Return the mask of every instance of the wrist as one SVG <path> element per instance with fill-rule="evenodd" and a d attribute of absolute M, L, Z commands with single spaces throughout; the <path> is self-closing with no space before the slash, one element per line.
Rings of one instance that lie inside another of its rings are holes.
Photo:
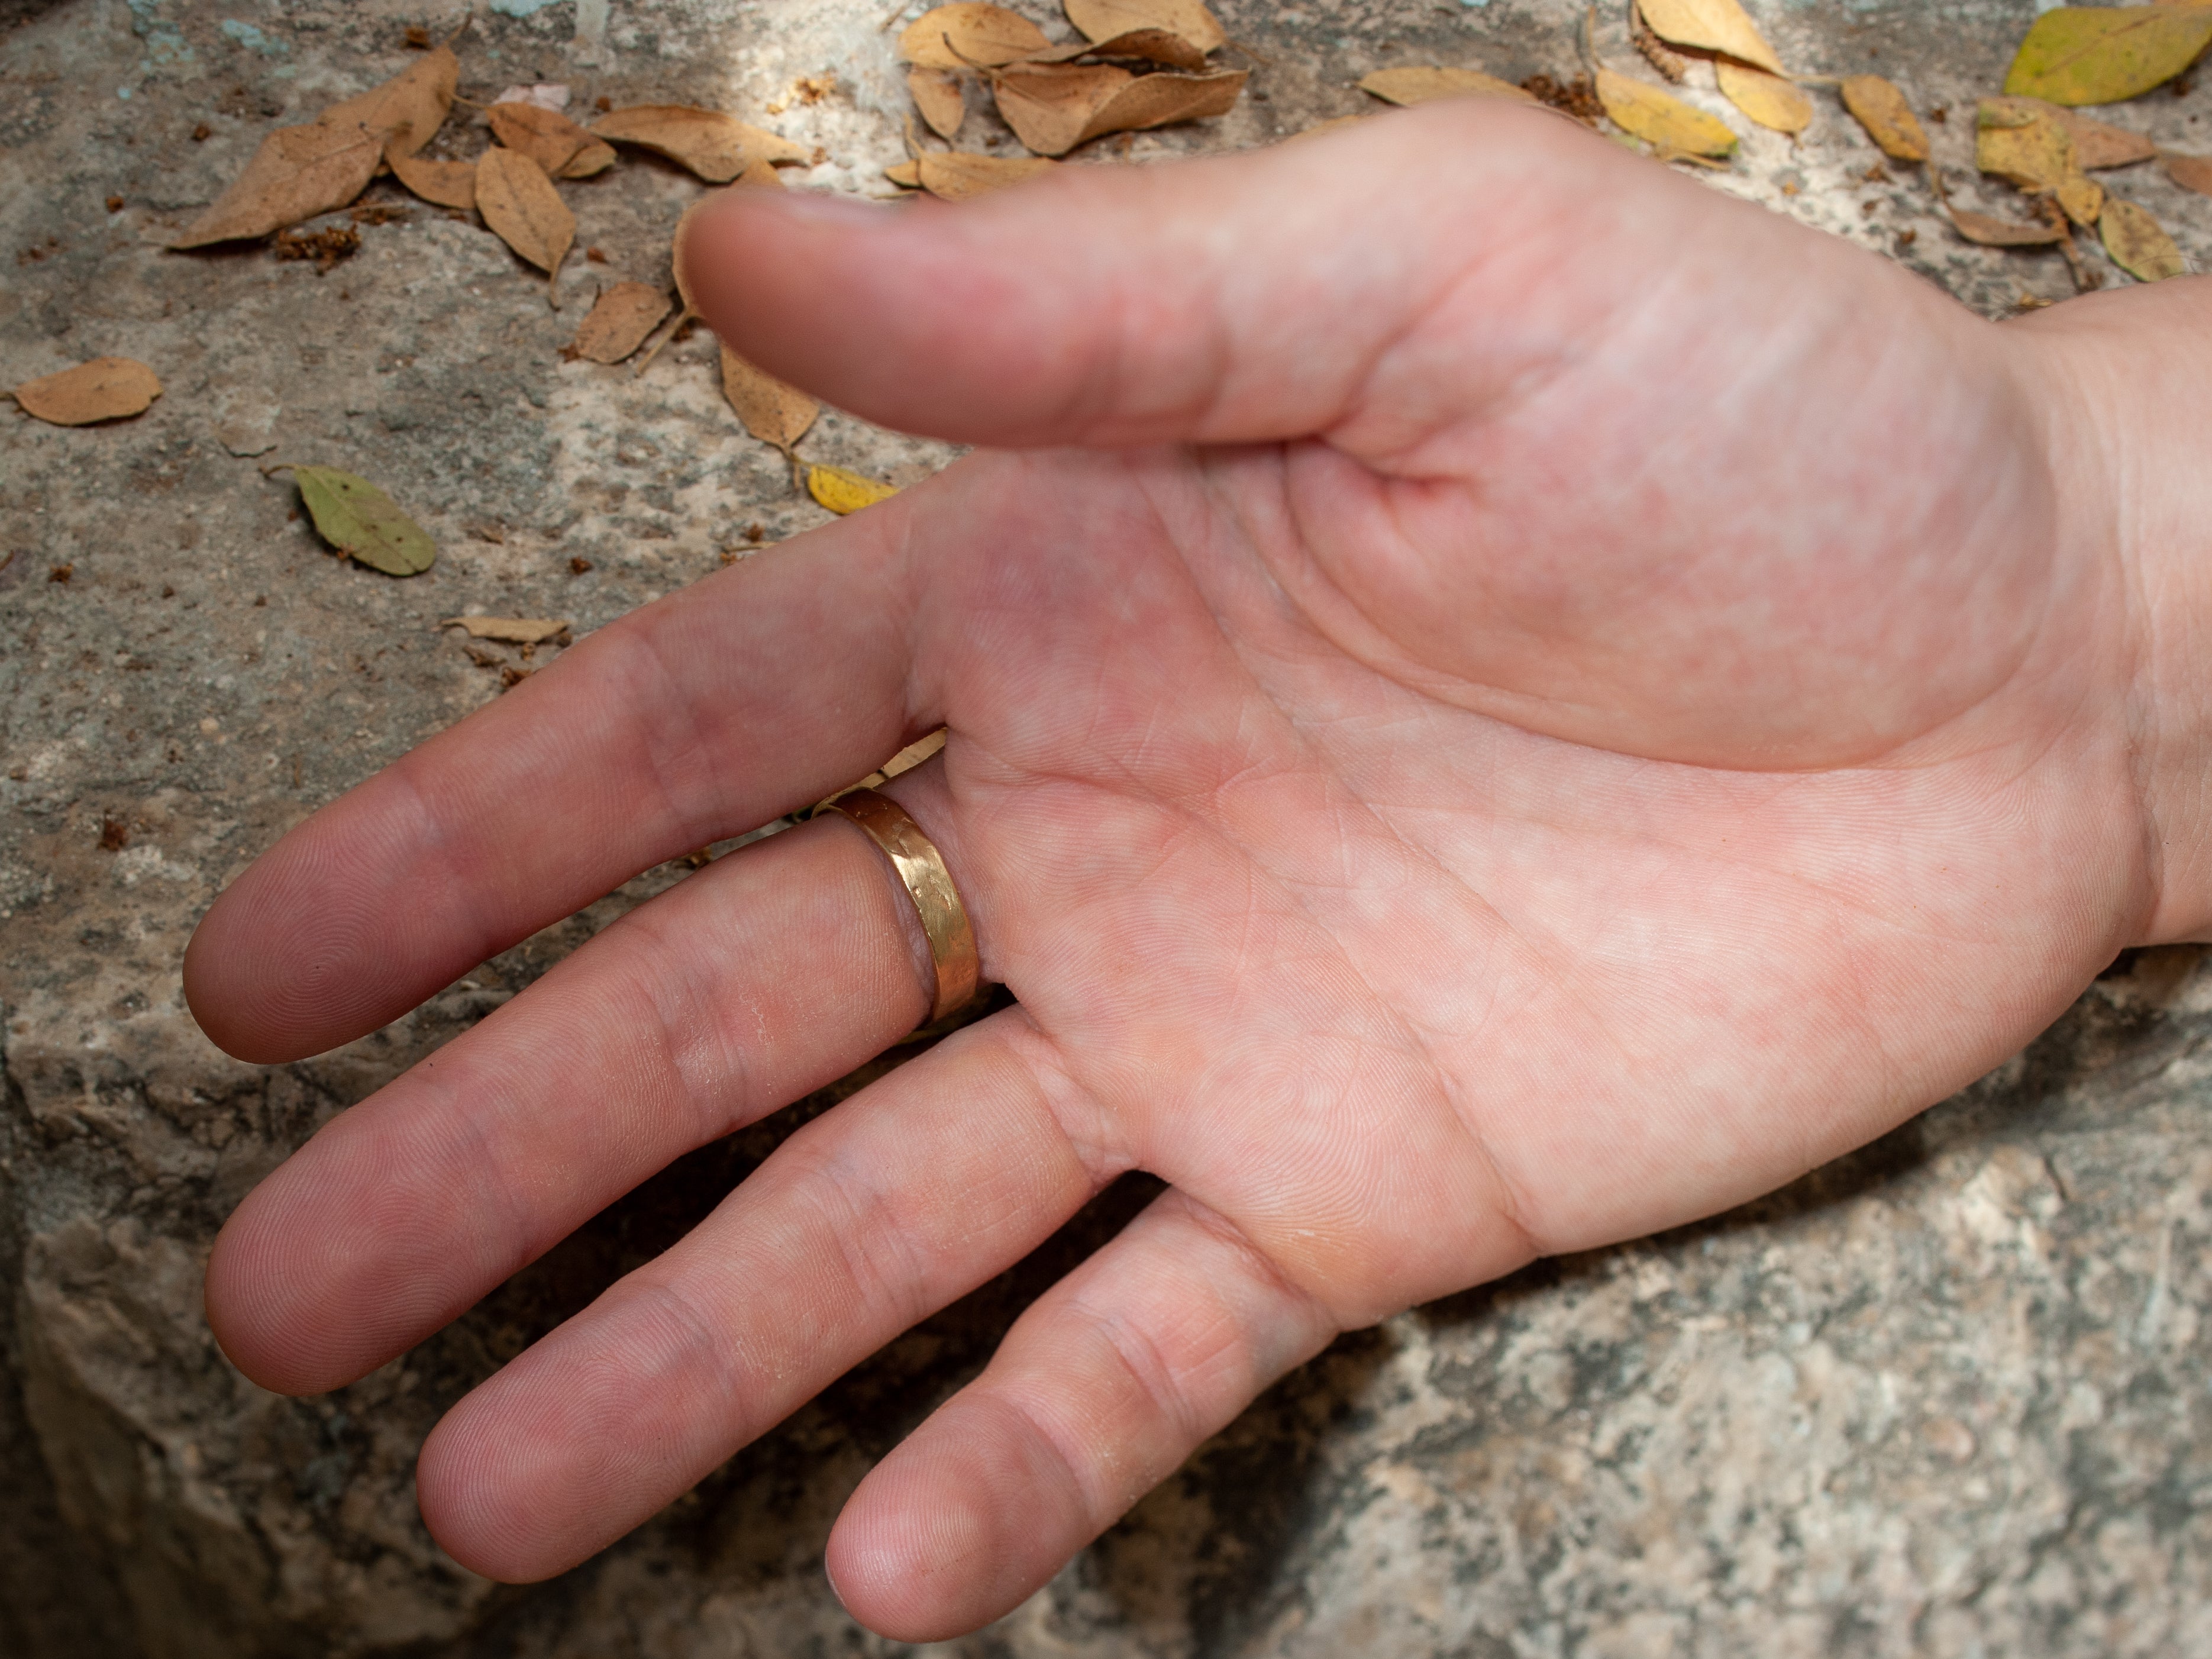
<path fill-rule="evenodd" d="M 2008 325 L 2044 410 L 2063 555 L 2106 565 L 2117 594 L 2115 705 L 2090 717 L 2117 721 L 2134 782 L 2137 810 L 2114 822 L 2148 866 L 2150 902 L 2134 944 L 2212 939 L 2212 477 L 2204 452 L 2212 431 L 2212 282 L 2183 280 L 2088 296 Z"/>

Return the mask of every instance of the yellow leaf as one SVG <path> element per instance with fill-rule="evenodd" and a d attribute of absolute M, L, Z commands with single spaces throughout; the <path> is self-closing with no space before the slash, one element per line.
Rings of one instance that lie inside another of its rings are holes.
<path fill-rule="evenodd" d="M 811 398 L 752 365 L 724 345 L 720 355 L 725 397 L 752 436 L 789 454 L 818 416 L 819 406 Z"/>
<path fill-rule="evenodd" d="M 2044 13 L 2031 26 L 2008 73 L 2003 89 L 2008 94 L 2038 97 L 2067 106 L 2117 102 L 2133 98 L 2181 73 L 2212 40 L 2212 4 L 2166 4 L 2094 8 L 2066 7 Z"/>
<path fill-rule="evenodd" d="M 1461 96 L 1495 97 L 1534 103 L 1537 100 L 1522 88 L 1476 70 L 1440 66 L 1404 66 L 1371 72 L 1357 83 L 1359 88 L 1389 103 L 1408 106 L 1441 99 Z"/>
<path fill-rule="evenodd" d="M 1601 68 L 1595 75 L 1595 92 L 1608 117 L 1626 131 L 1650 143 L 1662 157 L 1681 154 L 1720 159 L 1734 154 L 1738 142 L 1735 134 L 1720 120 L 1652 86 Z"/>
<path fill-rule="evenodd" d="M 842 516 L 870 507 L 898 493 L 896 488 L 841 467 L 827 465 L 809 465 L 806 477 L 808 491 L 816 501 L 830 511 Z"/>
<path fill-rule="evenodd" d="M 158 378 L 145 364 L 123 357 L 102 357 L 15 386 L 11 395 L 25 412 L 54 425 L 76 426 L 133 416 L 143 412 L 163 391 Z"/>
<path fill-rule="evenodd" d="M 2077 172 L 2059 182 L 2055 192 L 2056 198 L 2063 211 L 2073 222 L 2084 228 L 2098 222 L 2106 199 L 2101 185 Z"/>
<path fill-rule="evenodd" d="M 2143 282 L 2154 282 L 2183 275 L 2187 268 L 2182 256 L 2171 237 L 2148 211 L 2130 203 L 2112 198 L 2105 204 L 2099 222 L 2100 235 L 2108 253 L 2119 266 Z"/>
<path fill-rule="evenodd" d="M 589 131 L 601 139 L 646 148 L 679 163 L 710 183 L 726 184 L 738 178 L 752 163 L 803 164 L 811 160 L 807 148 L 718 112 L 684 106 L 640 106 L 615 110 L 594 123 Z"/>
<path fill-rule="evenodd" d="M 951 70 L 969 67 L 1003 65 L 1048 48 L 1050 42 L 1031 21 L 1002 7 L 983 3 L 957 3 L 934 7 L 902 32 L 897 47 L 901 58 L 924 67 Z"/>
<path fill-rule="evenodd" d="M 1783 65 L 1736 0 L 1638 0 L 1644 20 L 1652 32 L 1670 45 L 1703 49 L 1731 57 L 1778 75 L 1786 74 Z"/>
<path fill-rule="evenodd" d="M 2025 190 L 2053 193 L 2070 220 L 2085 227 L 2096 222 L 2102 205 L 2102 188 L 2084 175 L 2076 163 L 2072 137 L 2067 128 L 2033 100 L 2017 99 L 1984 99 L 1977 108 L 1977 162 L 1978 170 L 2003 179 Z"/>
<path fill-rule="evenodd" d="M 918 191 L 921 186 L 919 162 L 914 159 L 883 170 L 885 179 L 903 189 Z"/>
<path fill-rule="evenodd" d="M 1978 169 L 2028 190 L 2052 190 L 2075 170 L 2070 135 L 2056 123 L 2028 111 L 2022 118 L 2017 106 L 2008 107 L 2006 100 L 1984 100 L 1978 110 L 1976 160 Z"/>
<path fill-rule="evenodd" d="M 1055 167 L 1060 164 L 1042 157 L 994 156 L 959 153 L 924 152 L 915 163 L 917 185 L 942 199 L 955 202 L 1000 189 Z"/>
<path fill-rule="evenodd" d="M 1792 82 L 1761 69 L 1747 66 L 1723 58 L 1715 63 L 1718 89 L 1750 119 L 1769 129 L 1794 136 L 1809 125 L 1814 113 L 1810 100 Z"/>
<path fill-rule="evenodd" d="M 479 159 L 477 170 L 477 205 L 487 225 L 520 256 L 549 273 L 549 302 L 557 306 L 553 287 L 562 261 L 573 245 L 576 221 L 541 167 L 520 152 L 494 146 Z"/>
<path fill-rule="evenodd" d="M 2086 171 L 2127 166 L 2153 158 L 2157 153 L 2155 143 L 2143 136 L 2039 99 L 2015 96 L 1982 100 L 1984 115 L 2019 125 L 2038 118 L 2048 119 L 2068 133 L 2072 142 L 2075 167 Z"/>
<path fill-rule="evenodd" d="M 1064 8 L 1071 23 L 1091 42 L 1102 43 L 1120 36 L 1152 28 L 1174 33 L 1204 52 L 1212 52 L 1228 43 L 1225 29 L 1200 0 L 1064 0 Z"/>
<path fill-rule="evenodd" d="M 1925 161 L 1930 154 L 1927 135 L 1896 85 L 1879 76 L 1858 75 L 1844 78 L 1839 88 L 1844 106 L 1865 130 L 1869 138 L 1891 159 L 1907 161 Z"/>

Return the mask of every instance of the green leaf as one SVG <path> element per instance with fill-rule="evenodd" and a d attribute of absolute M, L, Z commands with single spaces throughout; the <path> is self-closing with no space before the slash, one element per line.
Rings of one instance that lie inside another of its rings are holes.
<path fill-rule="evenodd" d="M 435 544 L 380 487 L 356 475 L 325 466 L 295 465 L 290 468 L 318 532 L 332 547 L 368 567 L 394 576 L 413 575 L 429 569 L 436 556 Z"/>
<path fill-rule="evenodd" d="M 2044 13 L 2030 27 L 2010 68 L 2003 88 L 2008 95 L 2037 97 L 2068 106 L 2110 103 L 2133 98 L 2182 73 L 2212 41 L 2212 4 L 2166 3 L 2150 5 L 2091 8 L 2067 7 Z"/>

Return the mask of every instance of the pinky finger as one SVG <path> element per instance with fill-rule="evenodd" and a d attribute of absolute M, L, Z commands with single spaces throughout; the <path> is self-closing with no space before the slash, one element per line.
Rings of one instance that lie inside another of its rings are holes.
<path fill-rule="evenodd" d="M 842 1601 L 861 1624 L 896 1640 L 931 1642 L 972 1631 L 1014 1608 L 1275 1379 L 1325 1347 L 1339 1328 L 1318 1303 L 1288 1284 L 1229 1223 L 1198 1201 L 1172 1189 L 1023 1315 L 984 1373 L 945 1404 L 860 1483 L 831 1534 L 826 1565 Z"/>

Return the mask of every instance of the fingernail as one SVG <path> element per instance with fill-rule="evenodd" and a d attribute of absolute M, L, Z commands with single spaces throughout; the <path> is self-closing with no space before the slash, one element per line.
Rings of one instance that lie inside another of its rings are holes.
<path fill-rule="evenodd" d="M 835 1598 L 838 1601 L 840 1607 L 847 1612 L 849 1617 L 850 1610 L 836 1583 L 834 1572 L 825 1554 L 823 1568 L 825 1577 Z"/>

